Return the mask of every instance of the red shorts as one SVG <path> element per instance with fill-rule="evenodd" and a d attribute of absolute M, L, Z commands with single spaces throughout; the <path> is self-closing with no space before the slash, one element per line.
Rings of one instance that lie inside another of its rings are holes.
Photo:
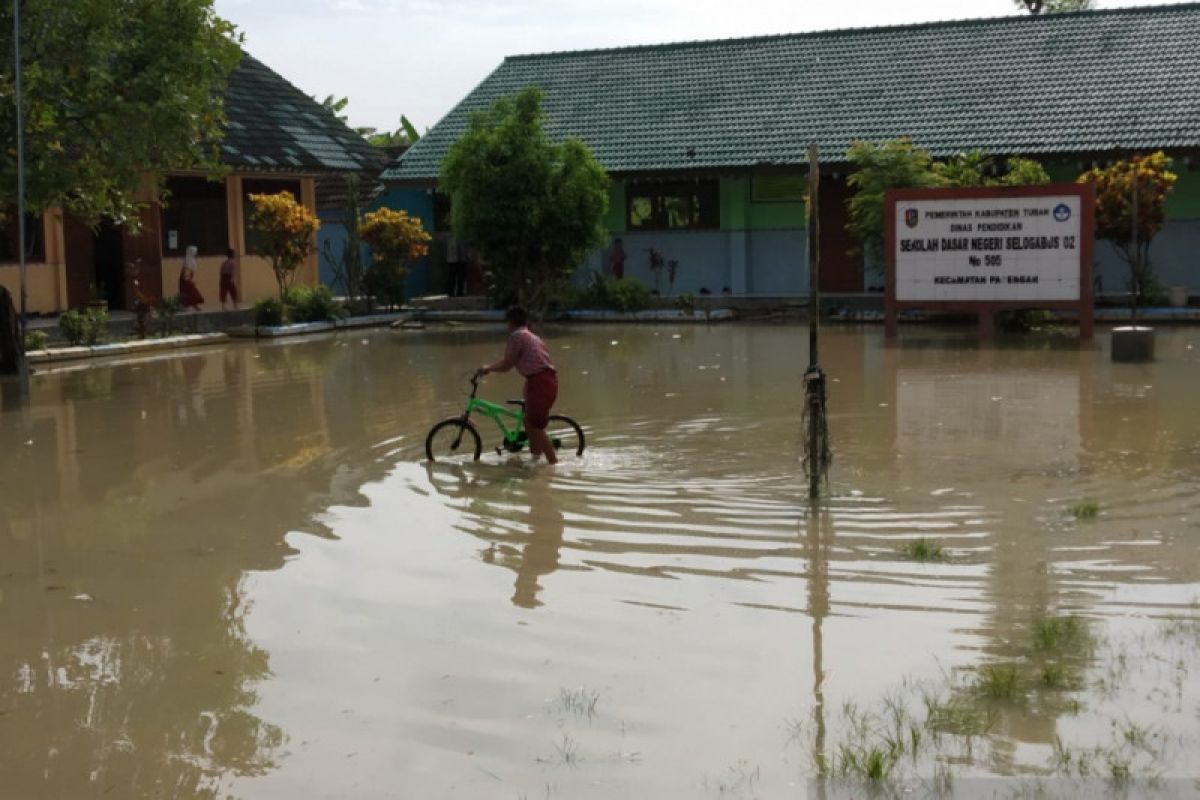
<path fill-rule="evenodd" d="M 231 298 L 234 303 L 238 303 L 238 292 L 232 275 L 220 275 L 219 298 L 222 303 L 226 302 L 227 297 Z"/>
<path fill-rule="evenodd" d="M 523 395 L 525 402 L 525 422 L 528 427 L 539 430 L 544 430 L 547 426 L 551 408 L 556 400 L 558 389 L 557 373 L 552 370 L 546 370 L 526 378 Z"/>

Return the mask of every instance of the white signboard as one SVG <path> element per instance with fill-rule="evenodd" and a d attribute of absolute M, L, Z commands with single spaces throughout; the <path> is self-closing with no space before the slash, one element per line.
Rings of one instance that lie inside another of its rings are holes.
<path fill-rule="evenodd" d="M 895 296 L 898 301 L 992 302 L 997 301 L 1079 301 L 1080 295 L 1081 198 L 1067 196 L 919 199 L 895 201 Z"/>

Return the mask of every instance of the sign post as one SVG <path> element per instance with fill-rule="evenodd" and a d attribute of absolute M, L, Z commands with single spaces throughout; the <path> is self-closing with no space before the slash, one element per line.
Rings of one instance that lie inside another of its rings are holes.
<path fill-rule="evenodd" d="M 885 300 L 885 331 L 888 339 L 897 336 L 898 313 L 906 307 L 975 314 L 979 316 L 981 335 L 991 336 L 996 311 L 1020 309 L 1058 309 L 1078 311 L 1080 340 L 1090 340 L 1093 332 L 1092 264 L 1094 240 L 1094 187 L 1080 184 L 1052 184 L 1043 186 L 892 190 L 886 194 L 885 233 L 887 264 L 887 292 Z"/>

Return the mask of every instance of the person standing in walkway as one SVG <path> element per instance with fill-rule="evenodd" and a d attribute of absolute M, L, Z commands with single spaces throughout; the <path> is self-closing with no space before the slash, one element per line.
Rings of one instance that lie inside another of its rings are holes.
<path fill-rule="evenodd" d="M 197 259 L 197 246 L 189 245 L 186 250 L 183 264 L 179 278 L 179 292 L 182 308 L 192 308 L 199 311 L 205 299 L 198 289 L 195 282 L 196 272 L 198 264 Z"/>
<path fill-rule="evenodd" d="M 526 309 L 514 305 L 505 313 L 509 336 L 505 355 L 501 360 L 480 367 L 477 374 L 484 375 L 493 372 L 505 372 L 515 367 L 525 379 L 524 394 L 525 403 L 524 424 L 534 461 L 543 454 L 551 465 L 557 463 L 557 457 L 546 430 L 551 409 L 557 397 L 558 389 L 557 373 L 544 341 L 528 329 Z"/>
<path fill-rule="evenodd" d="M 235 311 L 238 307 L 238 290 L 235 282 L 236 258 L 236 251 L 230 247 L 227 251 L 227 256 L 220 266 L 220 282 L 219 297 L 222 310 L 226 310 L 227 296 L 232 302 L 232 306 Z"/>

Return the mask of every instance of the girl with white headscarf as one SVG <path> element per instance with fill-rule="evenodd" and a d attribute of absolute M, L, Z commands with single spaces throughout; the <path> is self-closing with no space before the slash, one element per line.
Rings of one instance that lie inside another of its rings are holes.
<path fill-rule="evenodd" d="M 196 246 L 190 245 L 186 248 L 184 260 L 179 277 L 179 294 L 183 308 L 193 308 L 198 311 L 205 299 L 198 289 L 195 282 L 196 271 L 198 266 L 197 255 L 198 250 Z"/>

